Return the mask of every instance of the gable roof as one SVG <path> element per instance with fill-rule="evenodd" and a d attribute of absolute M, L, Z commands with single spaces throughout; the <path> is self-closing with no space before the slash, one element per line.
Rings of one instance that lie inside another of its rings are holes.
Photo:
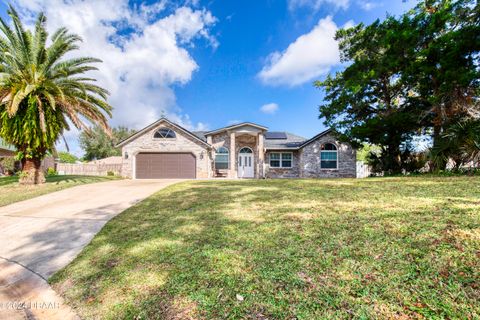
<path fill-rule="evenodd" d="M 265 148 L 271 150 L 280 150 L 291 149 L 296 150 L 301 144 L 307 140 L 306 138 L 287 132 L 269 132 L 273 134 L 272 136 L 278 136 L 275 134 L 280 133 L 284 134 L 285 138 L 267 138 L 268 135 L 266 135 L 265 142 Z"/>
<path fill-rule="evenodd" d="M 307 140 L 302 143 L 299 147 L 299 149 L 300 149 L 313 142 L 317 139 L 323 136 L 332 132 L 332 128 L 331 130 L 330 128 L 326 130 Z"/>
<path fill-rule="evenodd" d="M 192 135 L 193 134 L 205 142 L 207 141 L 206 137 L 205 135 L 206 131 L 192 131 Z"/>
<path fill-rule="evenodd" d="M 127 138 L 117 144 L 116 147 L 121 147 L 128 143 L 129 142 L 142 135 L 146 132 L 154 128 L 160 124 L 160 123 L 165 122 L 172 126 L 176 128 L 180 131 L 189 136 L 208 147 L 212 147 L 205 141 L 203 140 L 198 136 L 186 129 L 177 124 L 172 122 L 163 116 L 162 118 L 133 134 Z"/>
<path fill-rule="evenodd" d="M 301 149 L 321 137 L 332 132 L 332 129 L 328 129 L 308 139 L 302 137 L 288 132 L 284 132 L 286 136 L 286 139 L 276 139 L 278 138 L 265 139 L 265 148 L 268 150 L 297 150 Z"/>
<path fill-rule="evenodd" d="M 230 126 L 224 127 L 211 131 L 205 132 L 205 136 L 228 130 L 234 129 L 239 127 L 249 125 L 247 126 L 252 126 L 258 128 L 262 130 L 268 130 L 268 128 L 254 123 L 248 122 L 241 122 L 243 123 L 235 124 Z"/>

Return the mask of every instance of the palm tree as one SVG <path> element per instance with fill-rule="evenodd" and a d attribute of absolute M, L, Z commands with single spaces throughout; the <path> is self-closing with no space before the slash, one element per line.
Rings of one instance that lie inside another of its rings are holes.
<path fill-rule="evenodd" d="M 454 169 L 458 170 L 464 164 L 471 163 L 475 166 L 477 166 L 480 159 L 480 120 L 472 119 L 467 119 L 450 125 L 438 141 L 437 145 L 431 149 L 431 157 L 436 167 L 443 167 L 440 165 L 448 163 L 451 160 L 454 164 Z"/>
<path fill-rule="evenodd" d="M 19 183 L 28 184 L 44 183 L 45 179 L 40 169 L 41 161 L 47 153 L 54 151 L 55 144 L 66 130 L 70 130 L 70 123 L 80 130 L 89 128 L 86 123 L 99 124 L 104 130 L 109 131 L 107 116 L 111 117 L 112 107 L 106 102 L 108 91 L 94 84 L 95 79 L 83 76 L 86 72 L 97 69 L 90 64 L 102 61 L 91 57 L 65 58 L 66 54 L 79 49 L 78 44 L 82 38 L 69 32 L 66 28 L 60 28 L 50 36 L 51 44 L 47 47 L 46 17 L 42 13 L 38 15 L 33 32 L 25 29 L 16 11 L 10 5 L 8 13 L 12 20 L 11 27 L 0 17 L 0 137 L 18 149 L 18 157 L 22 163 L 22 171 Z"/>

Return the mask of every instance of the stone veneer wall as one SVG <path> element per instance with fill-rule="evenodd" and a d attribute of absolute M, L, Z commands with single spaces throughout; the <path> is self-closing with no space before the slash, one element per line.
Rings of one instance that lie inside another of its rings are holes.
<path fill-rule="evenodd" d="M 257 148 L 257 137 L 250 135 L 240 135 L 235 137 L 235 143 L 236 147 L 234 151 L 235 153 L 235 159 L 234 168 L 237 169 L 238 155 L 240 149 L 244 147 L 248 147 L 252 149 L 254 156 L 254 163 L 260 165 L 264 165 L 259 163 L 259 156 Z M 216 149 L 222 146 L 228 148 L 229 152 L 232 152 L 230 144 L 230 134 L 227 132 L 222 132 L 212 136 L 212 146 Z M 254 176 L 258 177 L 257 165 L 254 165 Z M 227 169 L 222 171 L 229 173 Z M 229 163 L 230 169 L 233 164 Z M 212 161 L 212 168 L 214 168 L 214 164 Z"/>
<path fill-rule="evenodd" d="M 328 134 L 318 138 L 316 141 L 312 142 L 303 148 L 301 149 L 300 158 L 300 177 L 311 178 L 336 178 L 340 177 L 345 178 L 349 177 L 354 179 L 356 176 L 356 150 L 352 148 L 349 144 L 338 141 L 333 135 Z M 338 169 L 334 170 L 330 169 L 320 169 L 320 146 L 326 143 L 332 143 L 336 145 L 338 150 Z"/>
<path fill-rule="evenodd" d="M 228 132 L 222 132 L 212 136 L 212 147 L 213 145 L 212 153 L 212 157 L 211 155 L 212 160 L 210 165 L 213 171 L 214 169 L 215 150 L 221 147 L 226 147 L 229 151 L 229 161 L 230 159 L 230 154 L 231 150 L 230 145 L 230 138 L 229 134 L 226 133 Z M 222 169 L 223 170 L 219 170 L 219 171 L 227 176 L 229 175 L 229 169 Z M 231 164 L 229 162 L 229 167 L 230 169 Z"/>
<path fill-rule="evenodd" d="M 270 151 L 266 152 L 265 159 L 265 172 L 266 170 L 265 177 L 268 178 L 298 178 L 300 175 L 300 155 L 298 151 L 292 151 L 286 150 L 284 151 Z M 270 167 L 270 153 L 281 153 L 284 152 L 292 152 L 292 168 L 274 168 Z"/>
<path fill-rule="evenodd" d="M 156 127 L 144 133 L 127 144 L 122 147 L 122 152 L 123 162 L 121 175 L 125 177 L 133 178 L 134 162 L 134 157 L 140 152 L 173 152 L 185 152 L 192 153 L 196 158 L 196 174 L 197 178 L 208 178 L 210 169 L 209 165 L 211 161 L 207 147 L 196 139 L 186 134 L 167 123 L 161 123 Z M 153 139 L 154 133 L 161 127 L 165 127 L 174 131 L 176 135 L 176 139 Z M 125 152 L 128 152 L 129 157 L 125 160 Z M 203 151 L 203 160 L 201 155 Z"/>
<path fill-rule="evenodd" d="M 257 165 L 259 162 L 259 156 L 257 148 L 257 139 L 255 136 L 247 135 L 239 135 L 241 136 L 237 136 L 235 141 L 236 147 L 236 161 L 235 165 L 237 169 L 238 155 L 241 148 L 248 147 L 253 151 L 254 159 L 253 158 L 254 176 L 256 178 L 258 178 L 258 174 Z"/>

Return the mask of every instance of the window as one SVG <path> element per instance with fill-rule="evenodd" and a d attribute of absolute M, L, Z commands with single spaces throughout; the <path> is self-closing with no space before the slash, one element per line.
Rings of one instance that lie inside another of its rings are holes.
<path fill-rule="evenodd" d="M 250 148 L 246 147 L 242 148 L 239 152 L 240 153 L 253 153 L 253 152 Z"/>
<path fill-rule="evenodd" d="M 321 169 L 337 169 L 338 165 L 338 154 L 337 147 L 333 144 L 329 143 L 325 143 L 321 148 Z"/>
<path fill-rule="evenodd" d="M 172 139 L 176 138 L 176 136 L 174 132 L 170 129 L 166 128 L 161 128 L 155 132 L 154 137 L 154 138 L 165 139 Z"/>
<path fill-rule="evenodd" d="M 292 166 L 292 153 L 270 153 L 270 167 L 275 168 L 291 168 Z"/>
<path fill-rule="evenodd" d="M 215 159 L 215 168 L 218 169 L 228 169 L 229 165 L 229 153 L 228 149 L 224 147 L 220 147 L 216 152 Z"/>

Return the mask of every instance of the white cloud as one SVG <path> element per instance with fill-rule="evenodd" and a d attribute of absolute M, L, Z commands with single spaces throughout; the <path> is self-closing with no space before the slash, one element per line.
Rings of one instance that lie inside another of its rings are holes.
<path fill-rule="evenodd" d="M 241 120 L 229 120 L 227 123 L 228 126 L 233 125 L 234 125 L 244 122 Z"/>
<path fill-rule="evenodd" d="M 320 21 L 310 32 L 299 37 L 282 52 L 274 52 L 270 54 L 265 65 L 258 75 L 261 80 L 266 84 L 273 85 L 286 85 L 293 86 L 302 84 L 316 78 L 329 72 L 331 67 L 340 63 L 340 57 L 338 44 L 334 37 L 337 30 L 337 25 L 333 22 L 332 17 L 328 16 Z M 351 22 L 346 25 L 351 26 Z"/>
<path fill-rule="evenodd" d="M 279 107 L 278 104 L 274 103 L 270 103 L 263 105 L 260 109 L 261 112 L 267 114 L 274 114 L 278 111 Z"/>
<path fill-rule="evenodd" d="M 303 7 L 313 9 L 314 11 L 318 11 L 321 7 L 323 5 L 329 5 L 334 7 L 335 8 L 340 8 L 345 10 L 349 8 L 350 0 L 288 0 L 288 7 L 290 11 L 293 11 L 299 8 Z"/>
<path fill-rule="evenodd" d="M 357 3 L 359 7 L 366 11 L 369 11 L 373 9 L 378 7 L 383 6 L 383 4 L 378 2 L 372 1 L 358 0 Z"/>
<path fill-rule="evenodd" d="M 76 54 L 84 56 L 92 56 L 104 60 L 98 66 L 100 70 L 91 74 L 98 79 L 98 83 L 110 91 L 109 103 L 114 107 L 113 125 L 125 125 L 138 129 L 156 120 L 163 114 L 189 128 L 204 128 L 205 124 L 194 125 L 176 104 L 176 97 L 172 86 L 187 84 L 191 79 L 193 74 L 199 67 L 186 49 L 193 47 L 195 39 L 206 38 L 214 48 L 218 45 L 216 39 L 208 32 L 217 20 L 208 10 L 182 6 L 166 13 L 167 4 L 166 0 L 150 5 L 129 6 L 129 0 L 18 0 L 13 3 L 26 19 L 32 20 L 38 12 L 44 11 L 48 19 L 47 25 L 50 32 L 65 25 L 71 32 L 79 34 L 84 40 Z"/>

